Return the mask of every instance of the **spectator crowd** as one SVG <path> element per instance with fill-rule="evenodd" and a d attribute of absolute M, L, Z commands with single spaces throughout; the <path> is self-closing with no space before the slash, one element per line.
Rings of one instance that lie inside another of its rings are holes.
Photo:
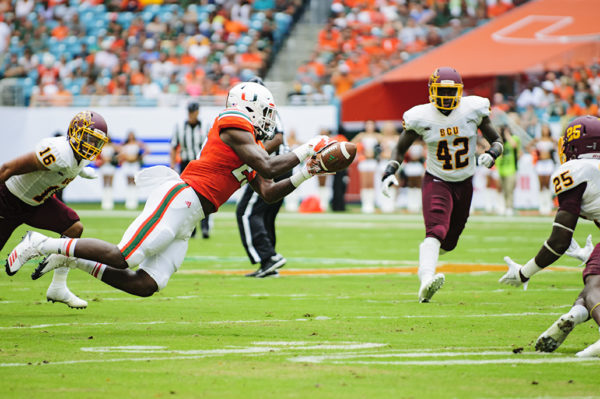
<path fill-rule="evenodd" d="M 299 0 L 204 0 L 197 2 L 118 0 L 104 2 L 95 0 L 50 0 L 44 1 L 22 0 L 2 0 L 0 4 L 0 32 L 1 78 L 15 77 L 24 89 L 26 100 L 51 100 L 53 105 L 69 105 L 79 95 L 136 95 L 141 99 L 139 105 L 154 105 L 161 94 L 181 94 L 191 96 L 223 96 L 231 85 L 255 75 L 264 75 L 283 40 L 307 1 Z"/>

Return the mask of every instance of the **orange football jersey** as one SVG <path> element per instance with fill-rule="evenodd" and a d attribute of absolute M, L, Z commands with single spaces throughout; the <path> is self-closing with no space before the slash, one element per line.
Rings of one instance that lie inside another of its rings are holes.
<path fill-rule="evenodd" d="M 263 148 L 262 143 L 256 140 L 254 136 L 254 128 L 248 115 L 237 109 L 229 108 L 220 113 L 213 123 L 208 135 L 207 141 L 202 150 L 200 158 L 190 162 L 180 177 L 195 190 L 207 199 L 218 209 L 239 188 L 255 178 L 256 172 L 243 162 L 230 146 L 224 143 L 220 136 L 220 130 L 228 128 L 242 129 L 252 135 L 257 144 Z"/>

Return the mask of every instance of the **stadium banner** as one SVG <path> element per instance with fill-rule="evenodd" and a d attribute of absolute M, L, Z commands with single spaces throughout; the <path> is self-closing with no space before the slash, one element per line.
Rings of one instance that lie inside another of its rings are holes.
<path fill-rule="evenodd" d="M 176 108 L 112 107 L 92 107 L 88 108 L 101 114 L 107 122 L 110 136 L 117 142 L 123 141 L 128 132 L 132 131 L 149 146 L 150 154 L 144 157 L 144 165 L 148 166 L 160 164 L 169 166 L 170 139 L 177 124 L 181 124 L 187 117 L 186 106 Z M 0 160 L 4 162 L 31 151 L 39 140 L 59 133 L 65 136 L 71 118 L 82 109 L 71 107 L 46 108 L 0 107 L 0 118 L 3 122 L 0 150 Z M 278 110 L 283 121 L 286 134 L 294 134 L 297 141 L 304 142 L 326 129 L 337 131 L 338 112 L 336 106 L 281 106 Z M 101 200 L 102 179 L 91 180 L 75 179 L 64 191 L 64 201 L 80 202 L 96 202 Z M 223 107 L 201 106 L 199 117 L 203 124 L 205 133 Z M 123 201 L 126 182 L 125 176 L 118 169 L 114 178 L 115 201 Z M 147 193 L 140 192 L 140 199 L 144 199 Z"/>

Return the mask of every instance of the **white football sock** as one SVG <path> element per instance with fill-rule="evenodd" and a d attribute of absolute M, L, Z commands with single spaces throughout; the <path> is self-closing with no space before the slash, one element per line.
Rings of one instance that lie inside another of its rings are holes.
<path fill-rule="evenodd" d="M 52 282 L 51 282 L 50 286 L 65 286 L 66 288 L 66 282 L 69 271 L 70 270 L 66 267 L 61 267 L 54 270 Z"/>
<path fill-rule="evenodd" d="M 418 275 L 421 282 L 434 276 L 438 260 L 441 242 L 433 237 L 426 237 L 424 241 L 420 244 L 419 251 L 419 262 Z"/>
<path fill-rule="evenodd" d="M 64 255 L 68 257 L 70 256 L 74 256 L 75 249 L 78 239 L 66 238 L 48 238 L 41 244 L 39 250 L 44 254 L 52 254 L 52 253 Z"/>
<path fill-rule="evenodd" d="M 588 311 L 586 307 L 578 304 L 573 306 L 567 314 L 568 315 L 573 317 L 573 322 L 574 320 L 575 325 L 577 325 L 586 321 L 589 317 L 590 316 Z"/>
<path fill-rule="evenodd" d="M 94 261 L 83 259 L 76 258 L 76 267 L 80 269 L 101 280 L 103 273 L 107 266 L 104 264 Z"/>

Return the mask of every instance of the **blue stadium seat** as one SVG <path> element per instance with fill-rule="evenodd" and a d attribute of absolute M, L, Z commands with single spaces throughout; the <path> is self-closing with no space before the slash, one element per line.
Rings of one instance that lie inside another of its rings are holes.
<path fill-rule="evenodd" d="M 98 4 L 97 6 L 93 7 L 92 6 L 93 11 L 97 14 L 106 14 L 106 8 L 105 4 Z"/>
<path fill-rule="evenodd" d="M 209 13 L 207 12 L 199 12 L 198 15 L 198 19 L 197 19 L 199 23 L 200 23 L 207 20 L 209 16 Z"/>
<path fill-rule="evenodd" d="M 252 5 L 255 10 L 266 10 L 275 8 L 275 1 L 273 0 L 255 0 Z"/>
<path fill-rule="evenodd" d="M 141 17 L 145 24 L 149 23 L 153 18 L 155 14 L 147 10 L 141 14 Z"/>
<path fill-rule="evenodd" d="M 157 15 L 159 15 L 159 19 L 163 22 L 168 22 L 172 20 L 174 16 L 170 11 L 165 11 L 167 12 L 161 12 Z"/>
<path fill-rule="evenodd" d="M 34 68 L 29 71 L 28 76 L 32 81 L 37 81 L 38 77 L 39 79 L 39 74 L 37 69 Z"/>
<path fill-rule="evenodd" d="M 263 26 L 263 21 L 258 19 L 250 22 L 250 28 L 255 30 L 257 31 L 261 31 Z"/>
<path fill-rule="evenodd" d="M 95 16 L 93 12 L 89 11 L 85 11 L 84 13 L 80 14 L 80 19 L 81 23 L 85 26 L 89 26 L 93 24 L 95 20 Z"/>
<path fill-rule="evenodd" d="M 123 28 L 128 29 L 131 24 L 131 23 L 135 16 L 132 12 L 122 12 L 117 14 L 117 21 Z"/>

